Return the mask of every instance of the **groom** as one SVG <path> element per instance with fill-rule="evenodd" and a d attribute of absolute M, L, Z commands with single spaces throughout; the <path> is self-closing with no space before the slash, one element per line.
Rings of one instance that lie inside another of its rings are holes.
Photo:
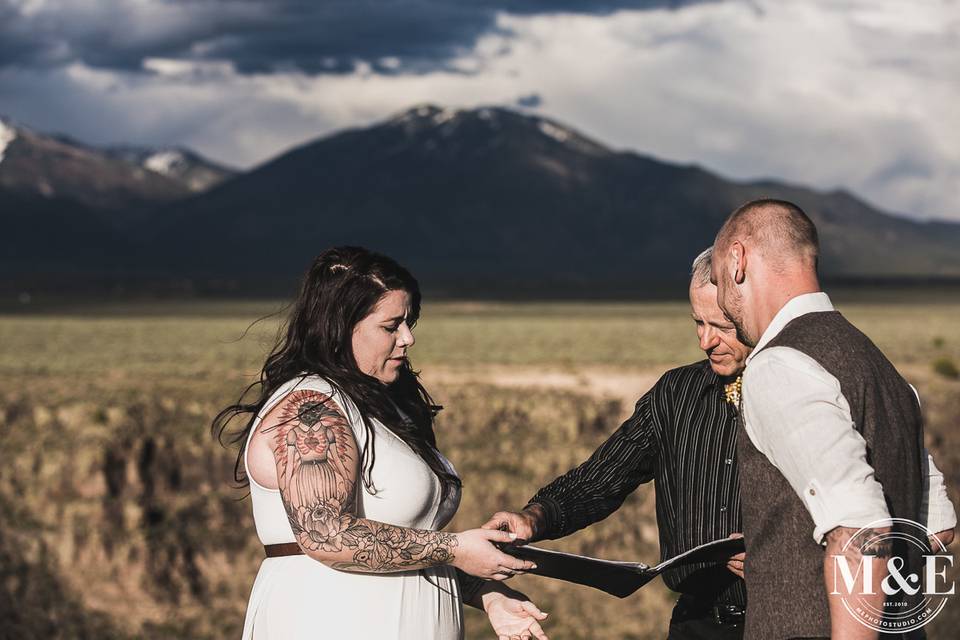
<path fill-rule="evenodd" d="M 730 215 L 716 239 L 712 271 L 720 306 L 736 327 L 740 341 L 754 348 L 744 373 L 742 415 L 738 443 L 742 493 L 743 532 L 746 538 L 746 581 L 750 604 L 744 636 L 751 640 L 775 640 L 789 638 L 877 638 L 877 634 L 846 612 L 840 595 L 828 595 L 833 588 L 834 556 L 846 555 L 855 567 L 860 560 L 857 548 L 843 546 L 862 527 L 872 527 L 876 535 L 890 530 L 881 522 L 892 517 L 927 523 L 933 532 L 954 527 L 957 521 L 948 502 L 942 509 L 947 520 L 930 522 L 924 508 L 925 460 L 922 420 L 916 394 L 876 346 L 834 309 L 829 297 L 821 291 L 817 277 L 818 243 L 816 227 L 799 207 L 790 202 L 768 199 L 749 202 Z M 880 589 L 891 550 L 885 545 L 862 559 L 873 564 L 872 607 L 884 609 L 884 592 Z M 921 575 L 919 550 L 906 553 L 904 575 L 911 571 Z"/>

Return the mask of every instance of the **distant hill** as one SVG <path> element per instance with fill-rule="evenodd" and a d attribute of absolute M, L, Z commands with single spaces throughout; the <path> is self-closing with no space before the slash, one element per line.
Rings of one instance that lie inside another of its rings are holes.
<path fill-rule="evenodd" d="M 0 220 L 4 225 L 4 233 L 0 242 L 0 265 L 17 277 L 42 275 L 45 280 L 69 279 L 79 273 L 121 274 L 142 268 L 136 259 L 139 228 L 157 206 L 197 193 L 232 176 L 235 172 L 185 149 L 97 148 L 63 136 L 42 134 L 0 117 Z"/>
<path fill-rule="evenodd" d="M 69 199 L 90 208 L 105 211 L 122 211 L 153 203 L 177 199 L 190 193 L 183 184 L 166 176 L 134 166 L 96 149 L 66 138 L 41 135 L 27 129 L 3 123 L 6 142 L 0 167 L 0 188 L 24 195 L 35 195 L 50 199 Z"/>
<path fill-rule="evenodd" d="M 182 184 L 191 192 L 198 193 L 213 187 L 236 174 L 236 171 L 213 162 L 188 149 L 178 147 L 158 148 L 126 146 L 124 147 L 111 147 L 104 150 L 109 157 L 119 159 L 129 164 L 170 178 Z"/>
<path fill-rule="evenodd" d="M 127 255 L 114 261 L 113 272 L 213 283 L 214 288 L 281 287 L 285 293 L 317 252 L 339 243 L 359 244 L 382 250 L 408 265 L 427 287 L 452 293 L 575 295 L 609 292 L 642 292 L 660 284 L 683 282 L 691 259 L 710 242 L 726 215 L 744 201 L 765 195 L 797 201 L 814 218 L 822 234 L 824 275 L 835 278 L 960 278 L 960 224 L 920 222 L 882 212 L 843 191 L 826 193 L 772 181 L 741 183 L 729 181 L 697 166 L 680 166 L 630 152 L 614 151 L 555 121 L 499 108 L 452 110 L 422 105 L 372 127 L 344 131 L 303 145 L 251 171 L 195 194 L 182 184 L 176 198 L 139 206 L 141 223 L 123 237 Z M 103 215 L 89 199 L 87 216 Z M 144 161 L 124 156 L 130 168 Z M 6 160 L 0 163 L 0 188 L 5 169 Z"/>
<path fill-rule="evenodd" d="M 188 150 L 174 148 L 156 149 L 137 147 L 96 148 L 66 137 L 40 134 L 6 119 L 0 119 L 0 189 L 26 195 L 37 195 L 52 199 L 69 199 L 90 208 L 103 211 L 128 211 L 159 203 L 172 201 L 206 189 L 233 175 L 234 171 L 217 165 Z"/>

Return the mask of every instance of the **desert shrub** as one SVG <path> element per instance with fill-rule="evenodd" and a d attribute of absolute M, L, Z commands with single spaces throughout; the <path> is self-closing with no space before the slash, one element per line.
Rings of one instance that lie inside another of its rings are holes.
<path fill-rule="evenodd" d="M 933 370 L 938 374 L 949 379 L 956 379 L 960 378 L 960 371 L 954 361 L 947 357 L 943 357 L 936 359 L 933 363 Z"/>

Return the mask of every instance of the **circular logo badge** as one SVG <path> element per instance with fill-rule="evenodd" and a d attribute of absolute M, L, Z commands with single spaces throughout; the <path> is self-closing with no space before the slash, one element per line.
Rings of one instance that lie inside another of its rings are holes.
<path fill-rule="evenodd" d="M 924 626 L 941 612 L 956 586 L 947 578 L 947 571 L 953 564 L 953 557 L 942 543 L 924 526 L 909 519 L 893 518 L 874 522 L 858 530 L 844 545 L 841 553 L 834 556 L 834 588 L 830 595 L 841 595 L 845 609 L 862 624 L 879 632 L 907 632 Z M 880 581 L 878 591 L 874 578 L 878 566 L 886 568 L 887 575 Z M 881 592 L 886 597 L 882 608 L 878 608 L 876 602 Z"/>

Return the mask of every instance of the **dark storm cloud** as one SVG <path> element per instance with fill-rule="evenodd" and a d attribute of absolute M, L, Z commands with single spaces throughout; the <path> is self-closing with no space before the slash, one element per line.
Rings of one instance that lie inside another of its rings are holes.
<path fill-rule="evenodd" d="M 539 2 L 531 0 L 396 0 L 333 2 L 318 0 L 100 0 L 94 3 L 72 0 L 0 0 L 0 67 L 43 68 L 78 62 L 102 69 L 141 70 L 144 58 L 231 61 L 242 74 L 296 69 L 310 74 L 350 72 L 361 61 L 384 73 L 442 68 L 455 56 L 470 49 L 481 35 L 495 31 L 498 11 L 519 15 L 574 13 L 604 15 L 620 9 L 678 8 L 701 0 L 625 0 L 601 2 L 582 0 L 558 0 Z"/>

